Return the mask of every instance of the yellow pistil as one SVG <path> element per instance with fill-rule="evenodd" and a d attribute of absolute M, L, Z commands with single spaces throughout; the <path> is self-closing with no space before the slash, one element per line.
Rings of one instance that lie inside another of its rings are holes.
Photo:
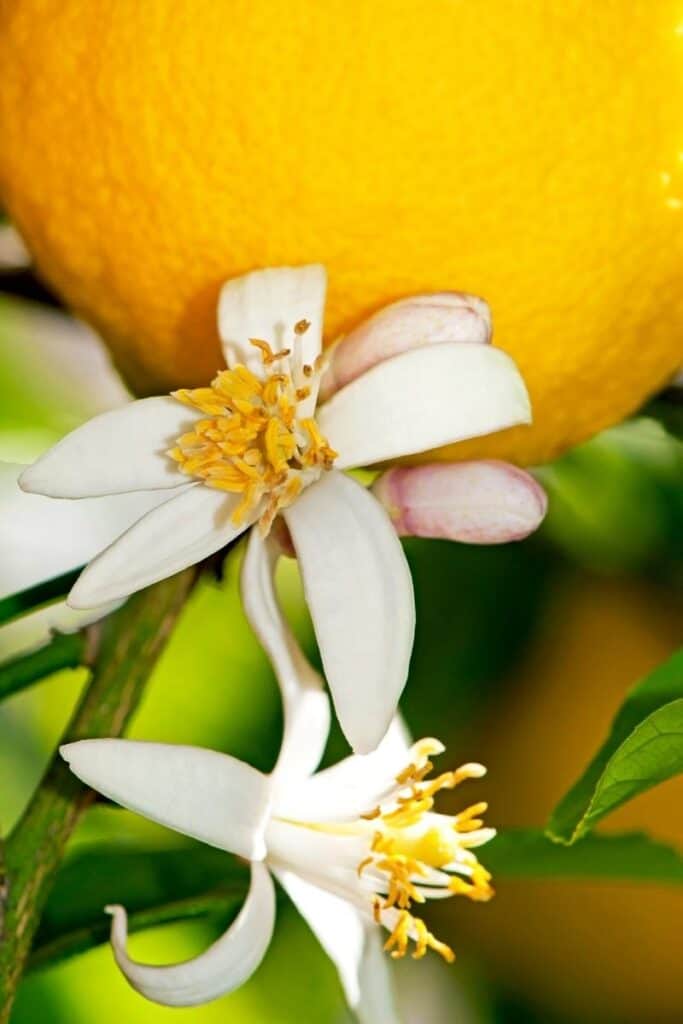
<path fill-rule="evenodd" d="M 213 488 L 242 496 L 232 515 L 233 524 L 238 525 L 258 510 L 261 530 L 266 535 L 278 513 L 292 502 L 302 489 L 332 467 L 337 454 L 330 446 L 312 417 L 297 419 L 297 404 L 310 395 L 309 382 L 318 369 L 307 365 L 301 367 L 300 380 L 294 381 L 289 373 L 271 369 L 290 356 L 289 350 L 274 352 L 268 343 L 260 339 L 251 339 L 251 343 L 260 351 L 265 374 L 262 380 L 242 364 L 219 372 L 209 387 L 177 390 L 172 396 L 204 414 L 192 430 L 179 437 L 168 454 L 178 465 L 181 471 Z M 307 321 L 299 321 L 294 328 L 296 336 L 303 334 L 308 326 Z"/>
<path fill-rule="evenodd" d="M 456 956 L 449 947 L 435 938 L 422 920 L 411 912 L 412 905 L 424 903 L 434 888 L 441 895 L 462 895 L 474 901 L 487 901 L 493 894 L 489 873 L 478 862 L 469 845 L 471 835 L 484 824 L 479 816 L 488 808 L 484 802 L 476 803 L 454 816 L 432 814 L 435 798 L 440 791 L 453 788 L 467 779 L 480 777 L 485 771 L 480 765 L 469 764 L 431 779 L 427 778 L 433 767 L 429 757 L 444 750 L 439 741 L 428 739 L 413 745 L 413 761 L 395 778 L 402 791 L 392 799 L 390 808 L 378 807 L 363 816 L 363 820 L 376 823 L 368 855 L 358 865 L 359 877 L 370 869 L 384 879 L 383 897 L 373 893 L 372 903 L 375 919 L 379 920 L 383 911 L 398 912 L 395 925 L 385 946 L 394 958 L 404 957 L 412 940 L 416 944 L 412 956 L 418 960 L 431 948 L 451 963 Z"/>

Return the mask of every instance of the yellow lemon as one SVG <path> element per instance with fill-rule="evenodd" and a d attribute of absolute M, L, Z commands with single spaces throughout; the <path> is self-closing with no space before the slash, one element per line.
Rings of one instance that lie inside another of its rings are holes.
<path fill-rule="evenodd" d="M 108 5 L 87 0 L 0 0 L 0 194 L 49 282 L 105 335 L 123 371 L 140 393 L 206 382 L 220 362 L 214 311 L 222 280 L 260 266 L 323 261 L 331 274 L 327 325 L 332 338 L 390 299 L 421 291 L 462 288 L 485 296 L 494 310 L 497 343 L 514 356 L 528 381 L 536 424 L 460 449 L 538 463 L 623 417 L 666 381 L 683 359 L 683 3 L 679 0 L 571 0 L 553 5 L 529 0 L 322 0 L 122 0 Z"/>
<path fill-rule="evenodd" d="M 671 655 L 680 643 L 681 610 L 668 591 L 641 582 L 578 578 L 552 595 L 536 644 L 502 693 L 480 734 L 471 738 L 471 749 L 487 764 L 486 797 L 490 803 L 489 819 L 501 826 L 541 826 L 558 800 L 581 773 L 606 736 L 610 723 L 632 685 Z M 636 1024 L 680 1021 L 683 985 L 679 962 L 683 892 L 679 886 L 558 880 L 515 881 L 499 878 L 496 899 L 479 915 L 461 907 L 455 946 L 480 955 L 508 989 L 549 1011 L 560 1004 L 571 1019 Z M 644 831 L 661 841 L 683 848 L 683 777 L 679 776 L 625 804 L 598 827 L 601 833 Z"/>

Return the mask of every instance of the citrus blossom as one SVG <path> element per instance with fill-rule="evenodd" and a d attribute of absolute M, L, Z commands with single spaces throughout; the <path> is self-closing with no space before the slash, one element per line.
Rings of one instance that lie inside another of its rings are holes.
<path fill-rule="evenodd" d="M 281 616 L 273 584 L 277 547 L 253 532 L 244 565 L 249 620 L 273 662 L 284 702 L 284 735 L 278 760 L 270 777 L 227 755 L 199 748 L 113 739 L 84 740 L 62 746 L 61 753 L 77 776 L 113 800 L 168 827 L 251 860 L 251 886 L 241 912 L 224 935 L 196 959 L 172 966 L 152 966 L 132 960 L 127 951 L 127 921 L 124 907 L 113 906 L 112 943 L 118 965 L 132 986 L 150 999 L 171 1006 L 197 1005 L 238 987 L 254 972 L 270 943 L 275 917 L 275 898 L 270 872 L 279 880 L 336 965 L 349 1003 L 363 1024 L 398 1022 L 377 944 L 381 927 L 388 931 L 383 948 L 396 960 L 410 952 L 420 960 L 430 949 L 452 963 L 455 953 L 432 933 L 420 913 L 426 901 L 459 895 L 478 902 L 491 898 L 490 876 L 473 852 L 496 834 L 480 820 L 487 804 L 478 802 L 451 816 L 434 812 L 436 794 L 485 773 L 480 764 L 467 764 L 431 779 L 431 757 L 444 751 L 440 741 L 428 738 L 411 745 L 402 722 L 396 718 L 377 750 L 366 756 L 354 755 L 316 774 L 328 735 L 331 714 L 320 677 L 313 671 Z"/>
<path fill-rule="evenodd" d="M 255 524 L 264 537 L 280 512 L 293 541 L 324 665 L 342 727 L 356 752 L 372 751 L 386 731 L 406 681 L 414 631 L 414 602 L 409 570 L 391 519 L 374 494 L 340 471 L 423 451 L 448 441 L 484 434 L 503 426 L 530 421 L 530 408 L 524 383 L 509 356 L 490 345 L 457 341 L 422 345 L 375 364 L 318 406 L 325 274 L 321 265 L 258 271 L 224 284 L 217 314 L 228 370 L 220 371 L 209 386 L 140 400 L 95 417 L 70 433 L 21 475 L 23 489 L 56 498 L 79 499 L 141 491 L 166 491 L 169 499 L 153 508 L 90 563 L 71 590 L 71 606 L 85 608 L 121 598 L 214 554 Z"/>

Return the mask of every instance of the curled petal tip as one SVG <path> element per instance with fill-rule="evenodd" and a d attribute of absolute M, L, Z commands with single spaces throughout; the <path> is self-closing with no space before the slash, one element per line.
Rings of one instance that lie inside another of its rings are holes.
<path fill-rule="evenodd" d="M 329 353 L 329 365 L 321 383 L 320 399 L 325 399 L 376 364 L 413 348 L 443 342 L 462 341 L 472 343 L 488 343 L 491 337 L 492 325 L 489 307 L 482 298 L 459 292 L 445 292 L 415 296 L 398 301 L 380 310 L 339 341 Z"/>
<path fill-rule="evenodd" d="M 373 486 L 373 491 L 387 511 L 399 535 L 453 540 L 474 544 L 494 544 L 523 539 L 539 527 L 547 511 L 547 498 L 544 490 L 530 474 L 512 465 L 491 460 L 460 463 L 439 463 L 422 466 L 393 468 L 380 476 Z"/>
<path fill-rule="evenodd" d="M 95 608 L 103 602 L 94 597 L 89 595 L 87 586 L 81 585 L 81 577 L 80 577 L 73 586 L 67 597 L 66 602 L 69 608 L 79 611 L 87 611 Z"/>
<path fill-rule="evenodd" d="M 39 493 L 36 489 L 32 480 L 35 474 L 33 472 L 34 466 L 29 466 L 19 475 L 17 482 L 20 489 L 27 493 Z"/>

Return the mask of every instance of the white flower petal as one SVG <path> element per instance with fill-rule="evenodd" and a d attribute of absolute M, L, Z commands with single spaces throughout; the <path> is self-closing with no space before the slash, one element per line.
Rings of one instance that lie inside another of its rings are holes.
<path fill-rule="evenodd" d="M 255 528 L 251 533 L 242 569 L 241 588 L 243 607 L 253 629 L 272 662 L 282 695 L 284 715 L 284 734 L 279 756 L 274 772 L 275 792 L 280 788 L 288 792 L 294 784 L 314 772 L 323 754 L 329 731 L 330 721 L 329 699 L 323 689 L 321 678 L 309 663 L 284 619 L 275 591 L 274 574 L 279 551 L 273 541 L 264 540 Z"/>
<path fill-rule="evenodd" d="M 458 342 L 489 343 L 491 336 L 491 315 L 487 303 L 478 297 L 458 292 L 445 292 L 408 297 L 386 306 L 361 323 L 332 347 L 327 354 L 328 363 L 321 385 L 321 394 L 325 399 L 376 364 L 405 351 L 431 344 Z"/>
<path fill-rule="evenodd" d="M 404 1018 L 398 1014 L 390 973 L 390 960 L 384 951 L 382 933 L 379 927 L 368 926 L 366 933 L 366 942 L 360 968 L 360 999 L 355 1011 L 359 1024 L 376 1024 L 380 1021 L 384 1024 L 403 1024 Z"/>
<path fill-rule="evenodd" d="M 279 870 L 274 873 L 299 912 L 306 921 L 325 951 L 337 968 L 348 1004 L 358 1015 L 363 1024 L 391 1024 L 398 1022 L 392 1000 L 386 961 L 381 955 L 378 928 L 364 919 L 351 903 L 303 879 L 290 871 Z M 371 971 L 366 969 L 367 957 L 371 958 Z"/>
<path fill-rule="evenodd" d="M 322 829 L 312 828 L 276 817 L 274 810 L 266 831 L 267 861 L 272 869 L 292 870 L 312 883 L 351 902 L 371 919 L 372 907 L 366 887 L 357 874 L 358 865 L 367 856 L 369 843 L 372 837 L 371 825 L 363 834 L 354 829 L 343 835 L 333 829 L 327 832 Z"/>
<path fill-rule="evenodd" d="M 115 958 L 119 967 L 133 988 L 148 999 L 166 1006 L 192 1006 L 208 1002 L 237 988 L 249 978 L 259 965 L 269 945 L 274 927 L 276 902 L 273 883 L 267 868 L 262 864 L 254 863 L 249 893 L 240 913 L 225 933 L 205 952 L 194 959 L 174 965 L 158 966 L 142 964 L 131 959 L 126 952 L 127 932 L 126 912 L 121 906 L 106 907 L 113 916 L 111 939 Z"/>
<path fill-rule="evenodd" d="M 226 361 L 231 367 L 238 363 L 244 364 L 260 376 L 263 369 L 260 352 L 249 341 L 254 338 L 265 341 L 275 350 L 291 349 L 294 361 L 291 365 L 294 370 L 305 363 L 312 365 L 321 351 L 326 279 L 324 266 L 314 264 L 298 267 L 271 268 L 256 271 L 229 281 L 222 287 L 218 309 L 218 325 Z M 300 403 L 299 412 L 302 416 L 310 415 L 315 405 L 315 397 L 313 393 L 306 403 Z M 299 336 L 295 335 L 294 326 L 302 321 L 308 321 L 308 330 Z"/>
<path fill-rule="evenodd" d="M 371 464 L 435 448 L 469 438 L 490 433 L 531 420 L 529 400 L 522 378 L 509 356 L 499 349 L 475 343 L 456 342 L 431 345 L 409 351 L 380 363 L 336 393 L 316 414 L 320 428 L 339 455 L 335 465 L 340 469 Z"/>
<path fill-rule="evenodd" d="M 92 739 L 62 745 L 60 752 L 78 778 L 115 802 L 160 824 L 211 845 L 246 858 L 260 860 L 265 856 L 264 832 L 269 812 L 270 786 L 269 778 L 245 763 L 225 754 L 197 747 L 116 739 Z"/>
<path fill-rule="evenodd" d="M 0 664 L 28 654 L 48 644 L 56 634 L 67 634 L 76 632 L 95 622 L 114 611 L 123 602 L 117 601 L 85 611 L 74 610 L 61 600 L 20 615 L 0 626 Z"/>
<path fill-rule="evenodd" d="M 413 641 L 415 615 L 412 582 L 405 556 L 386 512 L 367 490 L 345 475 L 332 471 L 306 490 L 284 513 L 300 564 L 304 587 L 326 674 L 342 729 L 356 752 L 367 753 L 378 745 L 391 721 L 407 677 Z"/>
<path fill-rule="evenodd" d="M 366 755 L 352 755 L 316 774 L 294 789 L 280 793 L 274 799 L 277 816 L 286 819 L 316 821 L 337 821 L 354 820 L 374 809 L 389 789 L 395 786 L 397 775 L 406 768 L 410 761 L 411 741 L 406 725 L 400 715 L 396 715 L 382 741 L 374 752 Z"/>
<path fill-rule="evenodd" d="M 136 523 L 107 549 L 91 562 L 78 579 L 69 596 L 69 604 L 75 608 L 87 608 L 131 594 L 206 558 L 240 535 L 251 524 L 248 519 L 236 527 L 230 519 L 237 502 L 235 497 L 201 484 L 191 484 L 179 494 L 155 508 Z"/>
<path fill-rule="evenodd" d="M 88 499 L 81 501 L 57 500 L 23 492 L 17 482 L 25 466 L 0 463 L 0 515 L 2 522 L 0 533 L 0 598 L 24 590 L 81 566 L 168 496 L 167 492 L 145 492 Z"/>
<path fill-rule="evenodd" d="M 181 434 L 191 429 L 199 415 L 171 396 L 142 399 L 98 415 L 70 433 L 42 456 L 22 474 L 21 485 L 25 490 L 60 498 L 80 498 L 135 491 L 178 487 L 188 479 L 166 453 Z"/>

